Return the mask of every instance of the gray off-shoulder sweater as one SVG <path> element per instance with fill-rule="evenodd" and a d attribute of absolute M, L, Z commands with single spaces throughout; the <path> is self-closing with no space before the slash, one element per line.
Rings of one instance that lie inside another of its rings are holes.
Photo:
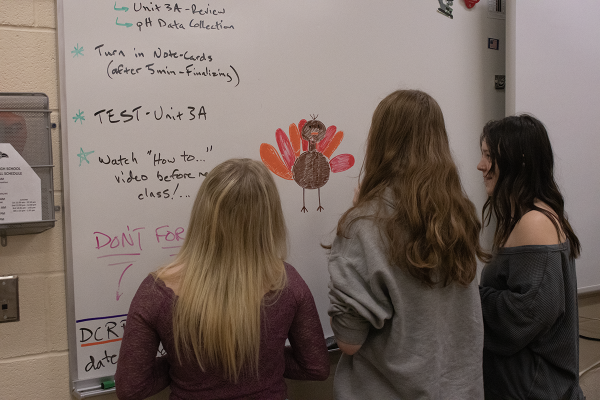
<path fill-rule="evenodd" d="M 579 400 L 584 398 L 579 383 L 579 369 L 577 284 L 574 260 L 569 257 L 570 251 L 569 242 L 556 245 L 523 246 L 499 249 L 494 259 L 483 269 L 480 288 L 485 330 L 484 355 L 484 378 L 486 399 L 504 399 Z"/>

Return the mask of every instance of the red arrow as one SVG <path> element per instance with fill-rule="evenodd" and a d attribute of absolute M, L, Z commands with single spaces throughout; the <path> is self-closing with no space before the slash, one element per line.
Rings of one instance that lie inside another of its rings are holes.
<path fill-rule="evenodd" d="M 122 279 L 124 274 L 127 270 L 127 269 L 133 265 L 134 264 L 129 264 L 124 270 L 119 280 L 118 288 L 116 294 L 116 300 L 118 301 L 122 295 L 122 293 L 119 293 L 120 285 Z"/>

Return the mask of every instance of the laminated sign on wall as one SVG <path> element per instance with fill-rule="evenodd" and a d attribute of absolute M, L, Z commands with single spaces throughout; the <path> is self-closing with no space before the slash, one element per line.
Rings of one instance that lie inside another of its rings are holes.
<path fill-rule="evenodd" d="M 41 181 L 39 177 L 10 143 L 0 143 L 0 223 L 8 223 L 37 221 L 42 219 L 41 196 Z"/>

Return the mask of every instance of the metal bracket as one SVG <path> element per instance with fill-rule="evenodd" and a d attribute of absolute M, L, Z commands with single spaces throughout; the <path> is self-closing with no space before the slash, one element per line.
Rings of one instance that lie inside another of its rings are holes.
<path fill-rule="evenodd" d="M 452 13 L 453 9 L 451 7 L 453 4 L 453 0 L 447 0 L 447 4 L 444 4 L 444 0 L 438 0 L 440 6 L 437 10 L 438 12 L 447 17 L 451 19 L 453 19 L 453 17 Z"/>
<path fill-rule="evenodd" d="M 505 89 L 505 75 L 495 75 L 495 89 L 501 89 L 499 90 Z"/>
<path fill-rule="evenodd" d="M 51 114 L 54 110 L 50 110 L 48 96 L 42 93 L 6 93 L 0 92 L 0 99 L 0 141 L 19 146 L 20 150 L 15 148 L 40 178 L 41 200 L 39 207 L 41 211 L 41 217 L 34 221 L 22 221 L 18 222 L 2 220 L 0 224 L 0 246 L 7 247 L 7 236 L 40 233 L 55 226 L 54 193 L 51 129 Z M 20 123 L 24 128 L 15 135 L 6 136 L 6 128 L 5 113 L 12 114 L 19 118 Z M 37 151 L 22 153 L 26 143 L 35 143 Z"/>

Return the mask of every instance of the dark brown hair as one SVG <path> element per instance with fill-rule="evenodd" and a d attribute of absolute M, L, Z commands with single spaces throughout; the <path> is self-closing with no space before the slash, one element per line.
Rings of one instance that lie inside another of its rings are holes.
<path fill-rule="evenodd" d="M 463 191 L 456 166 L 452 158 L 442 112 L 436 101 L 426 93 L 414 90 L 400 90 L 389 95 L 379 103 L 374 113 L 367 141 L 366 155 L 361 172 L 361 183 L 356 204 L 343 215 L 338 224 L 337 235 L 343 235 L 353 222 L 361 218 L 373 218 L 388 241 L 388 257 L 391 264 L 405 269 L 413 276 L 429 286 L 441 281 L 446 285 L 454 281 L 466 286 L 476 277 L 477 258 L 488 261 L 489 257 L 480 247 L 479 240 L 481 226 L 474 206 Z M 377 212 L 373 215 L 365 215 L 364 210 L 368 209 L 367 203 L 375 202 L 377 210 L 383 210 L 383 192 L 389 188 L 393 197 L 394 209 L 391 215 Z"/>
<path fill-rule="evenodd" d="M 567 219 L 564 209 L 564 200 L 553 175 L 554 162 L 552 149 L 547 131 L 540 121 L 530 115 L 509 116 L 501 120 L 488 122 L 484 127 L 479 142 L 485 141 L 489 150 L 491 161 L 490 171 L 497 171 L 498 177 L 493 193 L 485 203 L 482 213 L 483 218 L 488 225 L 493 213 L 497 221 L 493 243 L 494 250 L 501 247 L 506 243 L 510 234 L 523 215 L 529 211 L 534 210 L 541 212 L 551 220 L 559 237 L 562 229 L 570 243 L 571 257 L 578 258 L 581 248 L 580 243 Z M 534 205 L 536 199 L 548 205 L 554 213 Z"/>

